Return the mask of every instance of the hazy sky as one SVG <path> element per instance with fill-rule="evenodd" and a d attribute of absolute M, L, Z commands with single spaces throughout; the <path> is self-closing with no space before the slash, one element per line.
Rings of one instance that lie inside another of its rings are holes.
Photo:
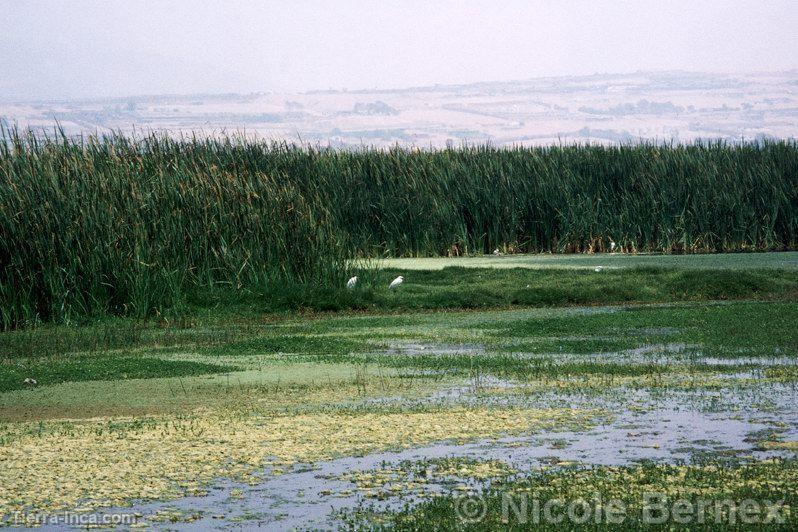
<path fill-rule="evenodd" d="M 568 75 L 674 69 L 730 72 L 798 69 L 798 0 L 688 0 L 414 1 L 209 1 L 66 0 L 60 1 L 0 0 L 0 99 L 62 98 L 173 93 L 288 91 L 335 88 L 381 88 Z"/>

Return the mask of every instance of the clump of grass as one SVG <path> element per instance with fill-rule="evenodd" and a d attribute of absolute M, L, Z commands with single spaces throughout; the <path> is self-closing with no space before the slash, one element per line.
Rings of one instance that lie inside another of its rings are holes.
<path fill-rule="evenodd" d="M 111 318 L 98 323 L 79 327 L 47 325 L 3 333 L 0 349 L 0 360 L 7 358 L 37 358 L 66 353 L 110 350 L 134 347 L 140 343 L 145 324 L 127 319 Z"/>
<path fill-rule="evenodd" d="M 176 360 L 166 360 L 154 357 L 146 357 L 107 355 L 88 355 L 51 358 L 0 360 L 0 392 L 26 388 L 25 379 L 35 379 L 37 387 L 70 382 L 156 378 L 189 376 L 228 372 L 231 368 L 219 365 L 200 362 Z"/>

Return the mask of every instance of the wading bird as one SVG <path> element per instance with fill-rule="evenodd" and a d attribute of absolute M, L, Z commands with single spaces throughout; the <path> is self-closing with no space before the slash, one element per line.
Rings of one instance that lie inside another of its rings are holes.
<path fill-rule="evenodd" d="M 399 276 L 391 282 L 389 286 L 389 289 L 396 289 L 399 285 L 403 283 L 404 280 L 403 276 Z"/>
<path fill-rule="evenodd" d="M 616 247 L 616 243 L 614 241 L 610 240 L 610 249 L 611 253 L 614 253 Z"/>
<path fill-rule="evenodd" d="M 601 272 L 603 270 L 603 266 L 598 266 L 593 270 L 596 272 Z"/>
<path fill-rule="evenodd" d="M 352 290 L 350 289 L 354 289 L 358 281 L 358 277 L 357 276 L 353 276 L 353 277 L 349 279 L 346 285 L 347 289 Z"/>

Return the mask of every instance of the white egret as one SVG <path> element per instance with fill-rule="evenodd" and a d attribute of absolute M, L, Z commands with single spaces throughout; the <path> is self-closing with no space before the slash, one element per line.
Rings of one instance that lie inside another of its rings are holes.
<path fill-rule="evenodd" d="M 500 250 L 497 248 L 492 252 L 494 253 L 492 254 L 497 256 L 501 254 Z"/>
<path fill-rule="evenodd" d="M 598 266 L 593 270 L 596 272 L 601 272 L 603 270 L 603 266 Z"/>
<path fill-rule="evenodd" d="M 613 253 L 615 252 L 616 244 L 614 241 L 610 240 L 610 252 Z"/>
<path fill-rule="evenodd" d="M 27 378 L 24 380 L 24 384 L 26 385 L 35 386 L 38 384 L 36 380 L 31 378 Z"/>
<path fill-rule="evenodd" d="M 358 281 L 358 277 L 356 276 L 352 276 L 348 281 L 346 285 L 347 289 L 351 290 L 354 289 Z"/>
<path fill-rule="evenodd" d="M 399 276 L 391 282 L 389 286 L 389 289 L 396 289 L 399 285 L 403 283 L 404 280 L 403 276 Z"/>

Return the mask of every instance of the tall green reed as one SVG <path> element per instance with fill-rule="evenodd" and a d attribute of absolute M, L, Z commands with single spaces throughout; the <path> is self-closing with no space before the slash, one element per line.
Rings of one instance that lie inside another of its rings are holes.
<path fill-rule="evenodd" d="M 527 252 L 585 252 L 606 250 L 611 239 L 628 251 L 699 252 L 794 249 L 798 243 L 798 146 L 793 140 L 736 145 L 715 142 L 690 145 L 570 146 L 507 149 L 482 146 L 443 149 L 344 150 L 252 141 L 233 136 L 218 138 L 115 135 L 70 139 L 58 134 L 45 137 L 4 129 L 0 143 L 0 327 L 7 328 L 37 320 L 65 321 L 103 313 L 146 315 L 183 304 L 189 291 L 220 284 L 233 288 L 311 286 L 341 288 L 353 257 L 441 255 L 449 253 L 490 252 L 495 248 Z"/>
<path fill-rule="evenodd" d="M 63 137 L 41 139 L 12 130 L 0 150 L 0 327 L 10 328 L 34 321 L 66 321 L 104 313 L 147 315 L 183 304 L 187 291 L 203 285 L 286 287 L 306 285 L 332 285 L 345 275 L 349 253 L 332 224 L 330 211 L 308 191 L 303 191 L 282 173 L 240 172 L 232 164 L 220 163 L 217 151 L 245 153 L 233 145 L 193 139 L 176 140 L 155 136 L 134 140 L 118 135 L 74 141 Z"/>

